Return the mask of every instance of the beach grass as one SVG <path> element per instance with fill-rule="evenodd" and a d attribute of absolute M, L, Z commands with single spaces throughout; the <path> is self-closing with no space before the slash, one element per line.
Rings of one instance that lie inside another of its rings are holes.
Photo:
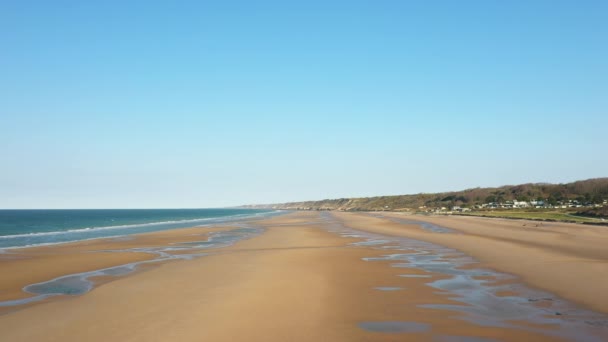
<path fill-rule="evenodd" d="M 537 210 L 505 210 L 483 211 L 474 211 L 461 214 L 464 215 L 504 218 L 523 219 L 535 220 L 556 221 L 568 222 L 587 223 L 599 223 L 603 221 L 601 219 L 579 216 L 578 216 L 566 211 L 550 210 L 535 209 Z"/>

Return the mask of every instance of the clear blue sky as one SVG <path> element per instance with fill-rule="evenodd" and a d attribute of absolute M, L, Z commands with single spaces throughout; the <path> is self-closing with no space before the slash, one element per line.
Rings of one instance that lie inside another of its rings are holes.
<path fill-rule="evenodd" d="M 432 192 L 527 182 L 565 182 L 608 175 L 608 1 L 220 1 L 38 1 L 0 1 L 0 208 L 73 208 L 206 207 L 344 197 Z"/>

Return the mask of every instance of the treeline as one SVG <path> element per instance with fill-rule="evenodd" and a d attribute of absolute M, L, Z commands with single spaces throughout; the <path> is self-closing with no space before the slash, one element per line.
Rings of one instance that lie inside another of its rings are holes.
<path fill-rule="evenodd" d="M 544 201 L 552 205 L 572 200 L 587 204 L 601 203 L 608 198 L 608 178 L 598 178 L 564 184 L 550 184 L 544 183 L 526 184 L 511 186 L 505 186 L 497 188 L 481 188 L 469 189 L 462 192 L 451 193 L 444 197 L 440 194 L 427 203 L 431 205 L 445 202 L 460 205 L 488 203 L 502 203 L 515 200 L 528 202 L 533 201 Z"/>
<path fill-rule="evenodd" d="M 349 211 L 364 210 L 415 210 L 421 207 L 434 208 L 458 206 L 471 207 L 485 203 L 501 203 L 514 200 L 527 202 L 537 200 L 541 200 L 553 205 L 571 200 L 576 200 L 580 203 L 585 204 L 601 203 L 608 198 L 608 178 L 597 178 L 564 184 L 535 183 L 504 186 L 496 188 L 476 188 L 453 192 L 426 194 L 421 194 L 359 198 L 347 198 L 285 203 L 280 204 L 245 206 L 284 209 L 315 210 L 345 210 Z"/>

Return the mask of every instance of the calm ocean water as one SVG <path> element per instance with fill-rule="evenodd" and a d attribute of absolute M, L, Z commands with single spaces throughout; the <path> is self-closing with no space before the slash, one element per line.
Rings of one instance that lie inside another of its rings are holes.
<path fill-rule="evenodd" d="M 245 218 L 274 215 L 279 212 L 270 210 L 235 209 L 101 209 L 97 210 L 0 210 L 0 249 L 58 243 L 105 237 L 110 237 L 194 226 L 232 221 Z"/>

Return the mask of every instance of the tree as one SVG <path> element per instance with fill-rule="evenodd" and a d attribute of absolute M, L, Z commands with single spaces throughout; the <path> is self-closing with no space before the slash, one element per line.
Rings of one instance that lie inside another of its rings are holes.
<path fill-rule="evenodd" d="M 600 204 L 603 203 L 603 198 L 601 194 L 597 193 L 595 194 L 594 194 L 591 201 L 596 204 Z"/>
<path fill-rule="evenodd" d="M 584 194 L 584 201 L 588 203 L 589 202 L 591 202 L 592 196 L 591 194 L 587 192 L 587 193 Z"/>
<path fill-rule="evenodd" d="M 559 201 L 563 199 L 564 198 L 562 193 L 560 191 L 556 191 L 551 194 L 550 199 L 551 197 L 553 198 L 557 201 Z"/>

